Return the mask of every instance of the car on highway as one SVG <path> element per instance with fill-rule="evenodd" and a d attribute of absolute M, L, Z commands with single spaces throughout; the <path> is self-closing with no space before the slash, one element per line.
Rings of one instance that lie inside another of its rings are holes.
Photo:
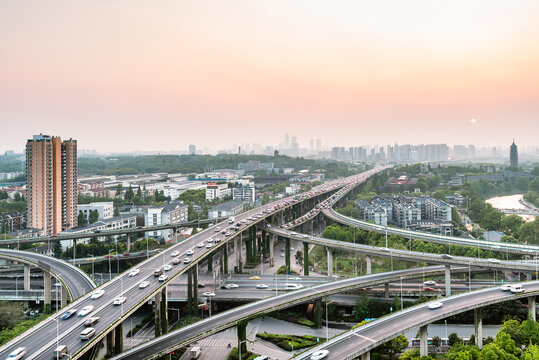
<path fill-rule="evenodd" d="M 172 257 L 175 257 L 179 255 L 181 253 L 178 251 L 173 251 L 171 254 Z"/>
<path fill-rule="evenodd" d="M 88 305 L 84 307 L 78 312 L 78 316 L 80 317 L 88 315 L 94 308 L 94 306 L 92 305 Z"/>
<path fill-rule="evenodd" d="M 490 258 L 487 260 L 491 263 L 500 263 L 500 260 L 494 258 Z"/>
<path fill-rule="evenodd" d="M 302 288 L 303 286 L 299 284 L 293 283 L 286 283 L 284 287 L 288 290 L 296 290 Z"/>
<path fill-rule="evenodd" d="M 23 358 L 26 353 L 26 348 L 24 347 L 19 347 L 10 353 L 6 359 L 7 360 L 18 360 Z"/>
<path fill-rule="evenodd" d="M 60 345 L 54 350 L 52 359 L 61 359 L 65 356 L 68 356 L 68 347 L 65 345 Z"/>
<path fill-rule="evenodd" d="M 189 264 L 191 262 L 191 258 L 187 257 L 185 259 L 184 257 L 183 263 L 185 264 Z"/>
<path fill-rule="evenodd" d="M 232 289 L 239 288 L 239 285 L 235 284 L 228 284 L 223 287 L 226 289 L 230 289 L 228 290 Z"/>
<path fill-rule="evenodd" d="M 517 284 L 510 286 L 510 291 L 513 293 L 521 293 L 525 291 L 525 290 L 522 285 L 518 284 Z"/>
<path fill-rule="evenodd" d="M 451 255 L 447 254 L 442 254 L 441 257 L 445 259 L 452 259 L 453 257 Z"/>
<path fill-rule="evenodd" d="M 283 252 L 279 255 L 282 257 L 286 256 L 285 255 L 285 253 Z"/>
<path fill-rule="evenodd" d="M 252 276 L 248 278 L 251 280 L 258 280 L 262 279 L 258 276 Z"/>
<path fill-rule="evenodd" d="M 320 360 L 325 358 L 328 356 L 329 352 L 328 350 L 320 350 L 315 352 L 311 355 L 310 360 Z"/>
<path fill-rule="evenodd" d="M 432 280 L 427 280 L 429 281 L 425 281 L 424 284 L 425 285 L 431 286 L 435 286 L 437 284 L 436 282 Z"/>
<path fill-rule="evenodd" d="M 302 279 L 296 276 L 293 277 L 290 277 L 289 280 L 295 281 L 299 281 Z"/>
<path fill-rule="evenodd" d="M 172 265 L 168 264 L 166 265 L 165 265 L 163 269 L 165 270 L 163 271 L 168 271 L 172 269 Z"/>
<path fill-rule="evenodd" d="M 303 237 L 304 238 L 309 238 L 309 235 L 308 234 L 304 234 Z"/>
<path fill-rule="evenodd" d="M 386 247 L 383 247 L 379 249 L 383 250 L 381 251 L 389 252 L 390 250 L 390 249 Z"/>
<path fill-rule="evenodd" d="M 90 317 L 92 318 L 88 318 L 84 323 L 84 326 L 87 327 L 91 326 L 98 322 L 100 319 L 100 317 Z"/>
<path fill-rule="evenodd" d="M 206 297 L 211 297 L 215 296 L 215 293 L 213 292 L 207 291 L 209 292 L 205 292 L 201 294 Z"/>
<path fill-rule="evenodd" d="M 179 264 L 181 260 L 179 258 L 175 258 L 172 262 L 173 265 L 177 265 Z"/>
<path fill-rule="evenodd" d="M 168 275 L 166 274 L 164 274 L 160 276 L 158 280 L 161 282 L 163 282 L 167 280 L 168 279 Z"/>
<path fill-rule="evenodd" d="M 199 248 L 203 248 L 205 246 L 204 242 L 201 242 L 197 244 L 198 249 Z"/>
<path fill-rule="evenodd" d="M 96 290 L 91 296 L 90 298 L 93 300 L 98 299 L 102 296 L 104 295 L 105 291 L 101 289 L 100 290 Z"/>
<path fill-rule="evenodd" d="M 435 302 L 432 302 L 428 304 L 428 308 L 433 310 L 436 309 L 437 309 L 443 306 L 443 303 L 438 301 L 433 301 Z"/>
<path fill-rule="evenodd" d="M 62 320 L 66 320 L 73 316 L 77 311 L 77 309 L 75 308 L 73 309 L 71 309 L 65 312 L 61 317 Z"/>
<path fill-rule="evenodd" d="M 123 304 L 126 300 L 126 297 L 124 296 L 118 296 L 120 297 L 116 297 L 113 301 L 113 305 L 119 305 Z"/>
<path fill-rule="evenodd" d="M 140 273 L 140 269 L 136 268 L 132 270 L 131 270 L 128 275 L 130 277 L 132 277 L 138 275 Z"/>
<path fill-rule="evenodd" d="M 214 231 L 217 232 L 221 231 L 220 230 L 219 227 L 216 227 Z"/>
<path fill-rule="evenodd" d="M 504 284 L 500 286 L 500 289 L 503 291 L 510 291 L 511 289 L 511 284 Z"/>
<path fill-rule="evenodd" d="M 149 281 L 143 281 L 139 284 L 139 288 L 141 289 L 145 288 L 149 285 Z"/>
<path fill-rule="evenodd" d="M 431 287 L 425 287 L 424 286 L 423 291 L 431 292 L 438 291 L 438 290 Z"/>
<path fill-rule="evenodd" d="M 162 275 L 163 273 L 163 269 L 156 269 L 154 272 L 154 277 L 157 277 Z"/>
<path fill-rule="evenodd" d="M 94 328 L 90 327 L 88 327 L 80 333 L 80 336 L 81 340 L 87 340 L 94 336 L 96 332 Z"/>
<path fill-rule="evenodd" d="M 268 289 L 269 287 L 268 285 L 264 284 L 260 284 L 256 285 L 256 288 L 259 289 Z"/>
<path fill-rule="evenodd" d="M 190 249 L 191 250 L 187 250 L 186 255 L 189 256 L 193 255 L 193 251 Z"/>
<path fill-rule="evenodd" d="M 208 244 L 207 242 L 206 248 L 210 248 L 214 245 L 213 244 L 209 242 Z"/>

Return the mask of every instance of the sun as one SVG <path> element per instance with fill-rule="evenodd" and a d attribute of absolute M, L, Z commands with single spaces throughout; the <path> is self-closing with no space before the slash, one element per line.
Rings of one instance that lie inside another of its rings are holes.
<path fill-rule="evenodd" d="M 474 118 L 472 118 L 471 120 L 470 118 L 470 123 L 473 124 L 474 124 L 478 121 Z"/>

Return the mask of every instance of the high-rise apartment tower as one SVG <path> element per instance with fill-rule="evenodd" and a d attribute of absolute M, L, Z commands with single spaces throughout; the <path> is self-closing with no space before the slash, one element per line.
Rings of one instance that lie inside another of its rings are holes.
<path fill-rule="evenodd" d="M 54 137 L 40 134 L 27 141 L 26 150 L 27 198 L 27 226 L 44 230 L 46 235 L 57 234 L 64 230 L 77 226 L 77 141 L 73 140 L 62 141 L 60 137 Z"/>

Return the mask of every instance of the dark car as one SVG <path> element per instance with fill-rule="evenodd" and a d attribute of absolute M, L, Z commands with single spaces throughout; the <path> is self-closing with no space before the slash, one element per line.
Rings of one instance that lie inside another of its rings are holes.
<path fill-rule="evenodd" d="M 198 283 L 197 287 L 198 285 L 198 288 L 204 288 L 205 286 L 206 285 L 202 283 Z"/>
<path fill-rule="evenodd" d="M 91 317 L 84 322 L 84 326 L 87 327 L 91 326 L 98 322 L 101 319 L 98 317 Z"/>
<path fill-rule="evenodd" d="M 63 314 L 61 318 L 62 320 L 66 320 L 73 316 L 77 311 L 77 309 L 70 309 Z"/>

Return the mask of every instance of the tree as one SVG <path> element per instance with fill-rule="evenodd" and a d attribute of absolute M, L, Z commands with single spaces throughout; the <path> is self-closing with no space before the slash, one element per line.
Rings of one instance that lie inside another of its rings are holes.
<path fill-rule="evenodd" d="M 354 310 L 355 320 L 358 322 L 362 321 L 367 317 L 369 313 L 369 309 L 370 299 L 367 293 L 363 292 L 361 296 L 356 301 L 356 305 L 355 303 Z"/>
<path fill-rule="evenodd" d="M 519 190 L 524 192 L 528 191 L 529 185 L 529 179 L 526 177 L 518 177 L 515 183 L 515 187 Z"/>
<path fill-rule="evenodd" d="M 23 199 L 20 193 L 18 192 L 16 192 L 14 196 L 14 201 L 23 201 Z"/>
<path fill-rule="evenodd" d="M 496 230 L 500 229 L 502 217 L 504 215 L 499 211 L 493 209 L 487 213 L 483 218 L 482 222 L 481 223 L 483 227 L 489 230 Z"/>
<path fill-rule="evenodd" d="M 459 336 L 455 333 L 450 333 L 448 337 L 448 342 L 449 346 L 452 346 L 456 344 L 462 344 L 462 339 L 458 337 Z"/>
<path fill-rule="evenodd" d="M 114 207 L 114 212 L 113 216 L 116 217 L 120 215 L 118 207 Z"/>
<path fill-rule="evenodd" d="M 433 344 L 436 348 L 437 347 L 441 346 L 441 338 L 437 336 L 434 336 L 432 339 L 432 346 Z"/>
<path fill-rule="evenodd" d="M 508 216 L 504 216 L 501 221 L 500 226 L 500 227 L 503 232 L 512 236 L 516 235 L 518 230 L 523 223 L 523 221 L 521 217 L 517 215 L 510 215 Z"/>
<path fill-rule="evenodd" d="M 0 301 L 0 329 L 11 328 L 17 324 L 22 320 L 24 307 L 22 303 L 6 301 Z"/>
<path fill-rule="evenodd" d="M 527 360 L 535 360 L 539 359 L 539 346 L 538 346 L 534 344 L 530 344 L 527 349 L 522 358 L 520 359 Z"/>
<path fill-rule="evenodd" d="M 303 254 L 301 250 L 298 250 L 295 255 L 295 258 L 297 262 L 301 265 L 303 265 Z"/>
<path fill-rule="evenodd" d="M 54 257 L 58 258 L 62 258 L 62 248 L 61 244 L 59 240 L 55 240 L 57 241 L 54 241 L 53 246 Z"/>
<path fill-rule="evenodd" d="M 391 360 L 395 357 L 395 355 L 403 352 L 408 346 L 408 339 L 403 335 L 401 335 L 384 344 L 380 346 L 382 353 L 386 355 Z"/>
<path fill-rule="evenodd" d="M 83 212 L 81 211 L 79 211 L 77 223 L 78 223 L 78 226 L 82 226 L 87 224 L 87 220 Z"/>
<path fill-rule="evenodd" d="M 99 214 L 98 210 L 92 210 L 89 214 L 89 220 L 88 220 L 91 225 L 99 220 Z"/>
<path fill-rule="evenodd" d="M 126 190 L 125 195 L 124 197 L 127 202 L 132 202 L 134 197 L 134 193 L 131 184 L 130 187 Z"/>
<path fill-rule="evenodd" d="M 3 200 L 8 199 L 8 193 L 4 191 L 0 191 L 0 200 Z"/>

